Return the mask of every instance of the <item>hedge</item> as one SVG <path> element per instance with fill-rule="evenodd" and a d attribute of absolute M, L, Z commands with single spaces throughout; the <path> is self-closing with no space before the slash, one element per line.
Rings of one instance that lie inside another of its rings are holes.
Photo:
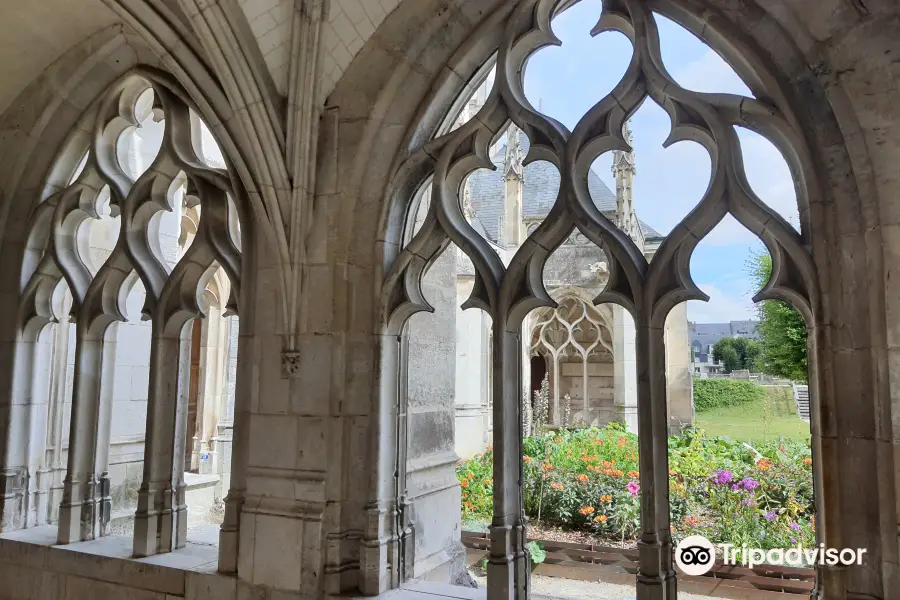
<path fill-rule="evenodd" d="M 723 407 L 733 406 L 762 401 L 765 395 L 763 387 L 751 381 L 726 379 L 700 379 L 694 381 L 694 403 L 696 412 L 701 412 Z"/>

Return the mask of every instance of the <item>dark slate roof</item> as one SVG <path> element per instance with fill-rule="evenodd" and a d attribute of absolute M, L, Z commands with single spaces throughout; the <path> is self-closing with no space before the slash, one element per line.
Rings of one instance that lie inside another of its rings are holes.
<path fill-rule="evenodd" d="M 505 142 L 493 155 L 492 160 L 497 170 L 493 171 L 481 169 L 472 174 L 469 179 L 470 187 L 470 201 L 474 213 L 483 226 L 488 239 L 496 243 L 499 235 L 500 225 L 504 210 L 504 169 L 506 150 Z M 523 217 L 543 217 L 547 215 L 556 199 L 559 190 L 560 176 L 555 166 L 545 161 L 537 161 L 524 168 Z M 589 173 L 588 188 L 592 199 L 599 210 L 608 216 L 614 216 L 616 209 L 616 196 L 592 169 Z M 645 238 L 664 237 L 641 221 L 640 225 Z M 527 136 L 521 135 L 521 150 L 523 158 L 527 154 L 530 143 Z"/>
<path fill-rule="evenodd" d="M 758 322 L 750 320 L 744 321 L 732 321 L 728 323 L 689 323 L 689 338 L 692 346 L 699 344 L 703 352 L 708 348 L 723 338 L 736 337 L 759 339 L 757 328 Z"/>

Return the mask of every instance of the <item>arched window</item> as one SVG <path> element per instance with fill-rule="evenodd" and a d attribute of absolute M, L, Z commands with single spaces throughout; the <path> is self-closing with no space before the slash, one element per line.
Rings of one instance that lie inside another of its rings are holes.
<path fill-rule="evenodd" d="M 24 341 L 17 350 L 29 366 L 22 375 L 33 385 L 45 378 L 49 385 L 33 389 L 36 406 L 46 402 L 46 433 L 28 440 L 37 458 L 31 468 L 52 474 L 46 481 L 35 481 L 28 492 L 29 518 L 25 524 L 58 523 L 58 541 L 62 544 L 134 530 L 134 555 L 147 556 L 185 546 L 188 525 L 221 522 L 220 507 L 230 485 L 230 431 L 233 421 L 238 302 L 241 276 L 241 231 L 231 176 L 214 137 L 193 109 L 186 93 L 167 77 L 154 71 L 137 70 L 119 80 L 90 105 L 53 168 L 43 197 L 32 213 L 23 265 L 20 323 Z"/>
<path fill-rule="evenodd" d="M 669 314 L 687 300 L 707 300 L 690 276 L 690 257 L 699 242 L 729 214 L 763 241 L 773 259 L 773 276 L 756 298 L 790 301 L 812 325 L 818 301 L 813 267 L 804 236 L 753 192 L 747 180 L 736 127 L 746 127 L 771 140 L 786 157 L 799 182 L 800 214 L 805 215 L 803 146 L 790 143 L 799 139 L 790 120 L 763 99 L 768 92 L 758 75 L 743 67 L 754 97 L 694 92 L 676 83 L 664 67 L 655 17 L 646 3 L 630 0 L 603 3 L 603 13 L 593 32 L 619 31 L 632 42 L 633 52 L 623 78 L 610 93 L 596 101 L 572 129 L 541 113 L 526 95 L 522 78 L 526 62 L 539 48 L 556 42 L 550 19 L 573 4 L 564 0 L 529 0 L 513 7 L 499 34 L 493 82 L 477 112 L 456 118 L 461 106 L 471 109 L 473 104 L 459 100 L 433 139 L 398 170 L 397 201 L 416 206 L 416 227 L 397 243 L 402 249 L 387 265 L 383 295 L 384 363 L 388 369 L 401 359 L 392 341 L 413 313 L 431 310 L 421 286 L 426 273 L 452 242 L 471 262 L 472 281 L 463 307 L 480 309 L 492 320 L 491 356 L 493 415 L 493 514 L 488 572 L 488 596 L 491 600 L 527 598 L 529 583 L 522 482 L 522 394 L 529 389 L 522 349 L 523 327 L 535 309 L 547 335 L 539 333 L 531 348 L 557 357 L 570 345 L 583 361 L 610 339 L 596 308 L 550 294 L 544 273 L 549 257 L 573 235 L 581 237 L 604 255 L 605 286 L 593 302 L 614 304 L 633 318 L 640 472 L 640 568 L 637 578 L 638 598 L 675 598 L 676 586 L 669 509 L 666 327 Z M 711 181 L 701 200 L 649 253 L 644 242 L 652 236 L 621 201 L 608 216 L 591 188 L 591 166 L 602 153 L 615 152 L 618 166 L 625 171 L 631 143 L 626 123 L 648 98 L 664 109 L 672 123 L 668 143 L 687 139 L 703 145 L 711 159 Z M 471 182 L 482 174 L 478 169 L 504 168 L 504 180 L 495 186 L 508 197 L 525 164 L 545 161 L 560 179 L 556 197 L 539 221 L 514 210 L 478 217 L 480 198 Z M 488 60 L 461 94 L 467 97 L 478 91 L 491 67 Z M 410 190 L 421 190 L 428 181 L 428 205 L 415 204 Z M 401 523 L 401 558 L 411 556 L 402 547 L 413 524 Z M 387 397 L 400 392 L 387 376 L 381 390 Z M 583 314 L 592 327 L 576 334 L 577 314 Z M 678 359 L 687 363 L 687 341 Z M 580 313 L 563 315 L 570 305 Z M 731 59 L 740 58 L 730 49 L 724 50 Z"/>

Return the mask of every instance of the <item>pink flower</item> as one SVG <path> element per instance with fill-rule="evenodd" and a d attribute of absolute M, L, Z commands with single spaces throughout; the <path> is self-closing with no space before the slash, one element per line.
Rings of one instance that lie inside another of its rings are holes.
<path fill-rule="evenodd" d="M 627 484 L 626 488 L 629 493 L 636 498 L 639 490 L 640 490 L 640 485 L 637 481 L 632 481 Z"/>

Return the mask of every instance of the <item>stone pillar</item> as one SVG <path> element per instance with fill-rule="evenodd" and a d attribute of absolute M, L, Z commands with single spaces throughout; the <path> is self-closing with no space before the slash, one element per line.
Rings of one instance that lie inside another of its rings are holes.
<path fill-rule="evenodd" d="M 629 431 L 636 433 L 638 429 L 637 404 L 637 380 L 634 320 L 630 313 L 620 306 L 612 305 L 613 336 L 615 420 L 625 423 Z"/>
<path fill-rule="evenodd" d="M 231 482 L 231 472 L 236 384 L 239 333 L 240 329 L 239 318 L 235 316 L 228 319 L 225 364 L 225 381 L 223 399 L 223 405 L 220 410 L 221 418 L 216 427 L 216 432 L 213 438 L 212 466 L 213 472 L 220 476 L 220 488 L 217 493 L 219 497 L 224 497 L 230 488 Z"/>
<path fill-rule="evenodd" d="M 669 435 L 677 435 L 686 427 L 693 425 L 694 419 L 693 394 L 693 377 L 691 365 L 691 351 L 688 331 L 687 310 L 687 303 L 681 303 L 670 312 L 667 318 L 665 328 L 668 421 Z"/>
<path fill-rule="evenodd" d="M 494 488 L 493 517 L 490 529 L 490 552 L 488 560 L 488 597 L 492 600 L 520 600 L 528 598 L 529 559 L 525 549 L 526 539 L 524 512 L 520 482 L 522 478 L 522 451 L 520 402 L 521 336 L 518 331 L 508 331 L 497 323 L 506 322 L 506 315 L 498 315 L 494 325 L 494 348 L 493 353 L 494 387 Z"/>
<path fill-rule="evenodd" d="M 153 334 L 151 343 L 150 374 L 143 478 L 138 494 L 133 546 L 135 557 L 145 557 L 182 547 L 186 544 L 187 514 L 185 499 L 183 464 L 186 440 L 186 406 L 189 383 L 189 371 L 191 332 L 190 323 L 176 328 L 177 333 L 167 332 L 160 317 L 153 322 Z"/>
<path fill-rule="evenodd" d="M 115 339 L 117 327 L 109 326 L 104 335 L 90 331 L 88 324 L 79 324 L 76 330 L 76 353 L 67 470 L 59 516 L 58 543 L 63 544 L 92 539 L 103 534 L 104 520 L 109 518 L 109 479 L 105 469 L 108 462 L 109 435 L 116 348 Z"/>

